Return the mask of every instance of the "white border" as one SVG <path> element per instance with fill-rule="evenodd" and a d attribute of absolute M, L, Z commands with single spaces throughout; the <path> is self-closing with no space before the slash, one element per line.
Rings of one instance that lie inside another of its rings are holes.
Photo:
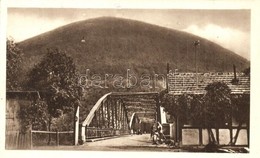
<path fill-rule="evenodd" d="M 259 69 L 260 71 L 260 64 L 258 64 L 260 60 L 260 48 L 259 50 L 260 41 L 259 28 L 260 30 L 259 20 L 260 10 L 259 12 L 260 3 L 256 0 L 213 0 L 183 0 L 181 1 L 173 0 L 97 0 L 25 0 L 1 0 L 1 8 L 0 37 L 1 41 L 0 50 L 0 55 L 1 63 L 0 68 L 1 76 L 0 80 L 1 86 L 0 96 L 1 112 L 0 116 L 1 118 L 0 127 L 1 131 L 0 140 L 0 156 L 11 158 L 14 157 L 39 157 L 37 158 L 45 157 L 90 157 L 94 156 L 99 157 L 105 156 L 106 157 L 139 157 L 143 156 L 154 157 L 168 157 L 172 156 L 177 157 L 193 157 L 197 156 L 202 157 L 214 157 L 219 158 L 220 156 L 229 157 L 259 157 L 260 153 L 259 143 L 260 141 L 259 123 L 260 117 L 258 104 L 260 96 L 258 88 L 260 80 Z M 2 129 L 5 129 L 5 81 L 6 77 L 5 72 L 5 60 L 6 58 L 5 53 L 6 35 L 5 37 L 6 29 L 6 7 L 29 8 L 105 8 L 124 9 L 128 8 L 137 9 L 208 9 L 251 9 L 251 77 L 251 111 L 250 115 L 251 119 L 250 134 L 250 154 L 207 154 L 185 153 L 161 152 L 157 153 L 153 152 L 101 152 L 79 151 L 28 151 L 6 150 L 4 145 L 5 131 Z"/>
<path fill-rule="evenodd" d="M 24 8 L 28 7 L 51 8 L 114 8 L 118 9 L 122 8 L 149 9 L 159 8 L 162 9 L 187 9 L 185 8 L 192 9 L 222 9 L 226 8 L 231 9 L 250 9 L 254 1 L 252 0 L 180 0 L 124 0 L 73 0 L 75 1 L 69 0 L 54 0 L 56 1 L 50 0 L 8 0 L 7 7 L 20 7 Z"/>

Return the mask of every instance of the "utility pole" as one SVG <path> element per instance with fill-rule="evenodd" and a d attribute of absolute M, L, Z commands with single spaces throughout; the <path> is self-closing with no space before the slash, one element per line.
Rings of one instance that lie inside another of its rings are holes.
<path fill-rule="evenodd" d="M 174 85 L 175 90 L 176 88 L 176 77 L 178 69 L 175 69 L 174 74 L 175 80 Z"/>
<path fill-rule="evenodd" d="M 167 68 L 166 81 L 166 88 L 167 94 L 169 91 L 168 82 L 169 74 L 170 70 L 169 63 L 167 63 Z"/>
<path fill-rule="evenodd" d="M 194 40 L 194 44 L 193 42 L 195 49 L 195 67 L 196 71 L 195 69 L 196 73 L 196 86 L 198 89 L 198 72 L 197 68 L 198 70 L 197 65 L 197 48 L 200 44 L 200 42 L 201 41 L 197 40 L 195 42 Z"/>

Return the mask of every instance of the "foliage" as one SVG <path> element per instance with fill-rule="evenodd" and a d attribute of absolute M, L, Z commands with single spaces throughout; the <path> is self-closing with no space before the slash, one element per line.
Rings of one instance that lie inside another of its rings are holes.
<path fill-rule="evenodd" d="M 205 115 L 204 100 L 203 95 L 190 95 L 190 104 L 189 113 L 188 117 L 189 115 L 189 119 L 191 123 L 191 124 L 204 127 L 206 126 L 205 121 L 205 117 L 204 113 Z"/>
<path fill-rule="evenodd" d="M 249 121 L 249 117 L 250 103 L 250 95 L 248 94 L 245 94 L 241 95 L 236 95 L 232 96 L 231 101 L 232 99 L 232 115 L 237 122 L 243 124 L 243 123 L 247 123 L 248 125 Z"/>
<path fill-rule="evenodd" d="M 167 113 L 171 115 L 180 122 L 179 126 L 184 123 L 189 124 L 200 126 L 208 129 L 210 139 L 210 143 L 216 143 L 216 140 L 212 131 L 211 128 L 219 128 L 220 126 L 224 126 L 231 121 L 231 91 L 229 87 L 225 83 L 221 82 L 214 82 L 206 86 L 205 90 L 207 91 L 205 95 L 192 94 L 194 95 L 183 94 L 179 96 L 174 96 L 169 94 L 161 95 L 162 105 Z M 239 116 L 241 111 L 237 109 L 241 107 L 236 107 Z"/>
<path fill-rule="evenodd" d="M 235 136 L 233 138 L 230 142 L 232 145 L 236 144 L 237 139 L 243 123 L 247 124 L 247 127 L 249 127 L 249 123 L 250 107 L 250 95 L 248 94 L 244 94 L 242 95 L 235 95 L 231 98 L 232 100 L 232 115 L 236 122 L 237 120 L 238 124 L 238 125 Z"/>
<path fill-rule="evenodd" d="M 188 108 L 187 103 L 188 105 L 187 95 L 182 95 L 178 97 L 175 97 L 169 94 L 165 94 L 161 99 L 162 101 L 162 107 L 164 107 L 165 111 L 172 116 L 182 124 L 187 121 Z"/>
<path fill-rule="evenodd" d="M 162 105 L 168 113 L 176 118 L 178 117 L 184 122 L 188 123 L 188 122 L 205 127 L 215 127 L 223 125 L 229 121 L 231 116 L 230 112 L 231 112 L 231 97 L 230 93 L 231 91 L 228 86 L 224 83 L 220 82 L 215 82 L 210 84 L 205 88 L 207 92 L 204 96 L 200 95 L 191 95 L 185 94 L 178 96 L 172 96 L 167 94 L 162 97 Z"/>
<path fill-rule="evenodd" d="M 189 104 L 190 99 L 188 95 L 185 94 L 180 96 L 177 99 L 176 105 L 177 105 L 176 107 L 179 114 L 178 115 L 180 123 L 186 123 L 188 122 L 189 108 L 190 107 Z"/>
<path fill-rule="evenodd" d="M 176 101 L 174 97 L 175 96 L 173 96 L 169 94 L 164 94 L 166 95 L 162 95 L 161 98 L 161 104 L 165 111 L 176 119 L 177 118 L 179 113 L 177 112 L 176 111 L 173 107 L 176 106 Z"/>
<path fill-rule="evenodd" d="M 71 120 L 74 120 L 74 111 L 72 111 L 70 112 L 62 115 L 58 118 L 54 118 L 52 121 L 52 123 L 53 125 L 51 130 L 58 131 L 69 131 L 73 130 L 74 122 Z"/>
<path fill-rule="evenodd" d="M 185 123 L 199 126 L 207 128 L 209 136 L 209 143 L 218 144 L 217 140 L 212 132 L 212 128 L 218 128 L 229 125 L 230 127 L 232 124 L 232 117 L 238 122 L 238 126 L 234 138 L 230 142 L 231 144 L 235 144 L 238 138 L 239 133 L 243 123 L 249 124 L 250 94 L 232 95 L 231 97 L 231 91 L 229 87 L 225 83 L 221 82 L 214 82 L 206 86 L 205 90 L 207 91 L 205 95 L 191 95 L 183 94 L 179 96 L 174 96 L 169 94 L 165 94 L 161 95 L 162 105 L 167 113 L 173 116 L 176 120 L 180 121 L 179 127 L 180 126 Z"/>
<path fill-rule="evenodd" d="M 205 122 L 205 126 L 210 127 L 216 127 L 225 125 L 231 118 L 231 92 L 230 88 L 224 83 L 222 82 L 214 82 L 206 86 L 206 88 L 205 88 L 207 92 L 204 97 L 205 110 L 205 114 L 204 114 L 206 119 Z"/>
<path fill-rule="evenodd" d="M 250 78 L 250 67 L 246 68 L 243 72 L 245 74 L 245 76 L 249 76 Z"/>
<path fill-rule="evenodd" d="M 82 93 L 80 88 L 77 83 L 77 73 L 75 64 L 73 63 L 73 59 L 65 54 L 65 53 L 60 51 L 56 49 L 57 50 L 48 50 L 47 54 L 45 55 L 40 63 L 36 64 L 34 68 L 30 71 L 29 76 L 28 87 L 40 91 L 44 91 L 46 95 L 45 98 L 48 105 L 48 110 L 49 114 L 53 117 L 59 117 L 62 113 L 67 113 L 73 110 L 74 106 L 78 105 Z"/>
<path fill-rule="evenodd" d="M 18 77 L 21 71 L 22 57 L 21 59 L 22 52 L 21 54 L 21 49 L 18 48 L 16 43 L 15 43 L 13 39 L 7 39 L 6 44 L 7 61 L 6 66 L 7 70 L 6 86 L 7 90 L 16 90 L 21 88 L 19 84 Z"/>
<path fill-rule="evenodd" d="M 19 113 L 19 117 L 21 121 L 21 131 L 24 132 L 32 126 L 32 129 L 43 130 L 47 130 L 47 122 L 49 115 L 48 117 L 47 105 L 44 101 L 38 100 L 34 100 L 36 101 L 32 101 L 31 104 L 21 104 L 20 110 Z"/>

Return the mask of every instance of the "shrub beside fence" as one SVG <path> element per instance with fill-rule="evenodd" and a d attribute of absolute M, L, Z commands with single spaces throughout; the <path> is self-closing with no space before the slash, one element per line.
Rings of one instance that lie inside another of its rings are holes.
<path fill-rule="evenodd" d="M 32 139 L 32 146 L 37 146 L 54 145 L 58 146 L 61 145 L 73 145 L 74 138 L 73 131 L 37 131 L 33 130 L 31 131 Z"/>

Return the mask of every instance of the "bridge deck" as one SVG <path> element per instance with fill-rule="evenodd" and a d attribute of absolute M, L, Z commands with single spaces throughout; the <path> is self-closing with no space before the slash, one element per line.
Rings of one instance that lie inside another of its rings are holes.
<path fill-rule="evenodd" d="M 39 150 L 37 149 L 56 150 L 78 150 L 99 151 L 175 151 L 176 149 L 175 150 L 164 144 L 160 145 L 154 145 L 152 144 L 152 140 L 150 140 L 150 134 L 144 134 L 142 135 L 136 135 L 130 136 L 132 135 L 123 136 L 115 138 L 103 140 L 92 142 L 88 142 L 83 145 L 77 146 L 55 146 L 49 147 L 51 146 L 39 147 L 35 147 L 33 148 Z"/>

